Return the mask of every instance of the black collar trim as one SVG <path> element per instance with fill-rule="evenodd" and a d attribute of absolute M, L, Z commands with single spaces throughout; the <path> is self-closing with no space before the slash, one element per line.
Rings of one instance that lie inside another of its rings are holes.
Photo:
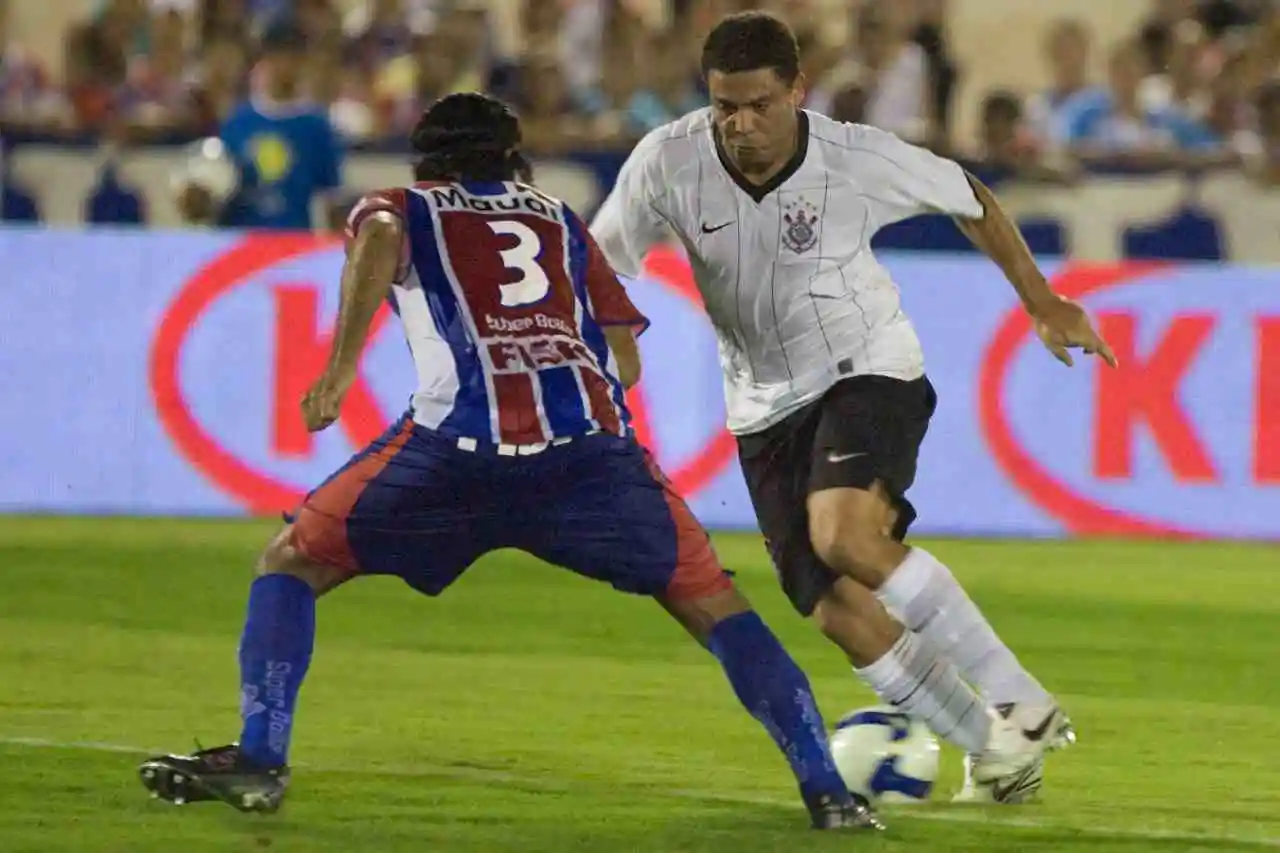
<path fill-rule="evenodd" d="M 810 133 L 808 114 L 803 110 L 797 110 L 797 143 L 795 152 L 782 169 L 764 184 L 753 184 L 734 164 L 724 149 L 718 132 L 713 123 L 712 132 L 716 153 L 721 164 L 729 176 L 739 188 L 753 199 L 757 204 L 793 176 L 800 168 L 806 159 Z"/>

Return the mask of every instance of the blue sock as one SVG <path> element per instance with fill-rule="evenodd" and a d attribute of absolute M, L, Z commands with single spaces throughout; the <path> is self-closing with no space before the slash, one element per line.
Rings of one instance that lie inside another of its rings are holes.
<path fill-rule="evenodd" d="M 251 586 L 246 621 L 239 652 L 242 688 L 241 709 L 243 727 L 239 743 L 242 754 L 253 762 L 266 767 L 274 767 L 287 763 L 296 698 L 310 662 L 315 636 L 315 594 L 306 582 L 290 575 L 271 574 L 257 578 Z"/>
<path fill-rule="evenodd" d="M 735 615 L 716 624 L 710 633 L 708 647 L 720 661 L 741 703 L 767 730 L 788 761 L 807 802 L 822 796 L 833 796 L 843 801 L 850 796 L 834 764 L 824 723 L 805 675 L 756 612 Z"/>

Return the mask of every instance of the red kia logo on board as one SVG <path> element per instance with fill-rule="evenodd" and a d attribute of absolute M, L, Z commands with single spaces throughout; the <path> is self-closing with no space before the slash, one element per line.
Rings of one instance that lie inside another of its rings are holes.
<path fill-rule="evenodd" d="M 153 342 L 149 366 L 150 386 L 160 423 L 181 454 L 207 480 L 253 514 L 268 514 L 296 507 L 313 483 L 296 484 L 231 449 L 218 435 L 218 430 L 200 418 L 192 402 L 209 389 L 184 385 L 181 367 L 183 353 L 199 324 L 238 288 L 253 284 L 261 287 L 273 269 L 310 256 L 335 252 L 338 240 L 307 235 L 250 235 L 205 265 L 185 283 L 163 316 Z M 271 374 L 271 404 L 261 427 L 269 458 L 284 460 L 310 457 L 315 440 L 302 424 L 298 406 L 306 387 L 322 372 L 329 349 L 329 323 L 319 320 L 320 286 L 314 282 L 277 281 L 270 284 L 275 323 L 271 329 L 244 328 L 244 335 L 271 335 L 272 361 L 257 368 Z M 727 468 L 735 456 L 735 442 L 720 424 L 703 445 L 667 471 L 677 491 L 693 495 Z M 382 407 L 366 376 L 361 375 L 351 389 L 335 429 L 340 430 L 353 452 L 378 436 L 394 418 Z M 674 250 L 656 250 L 646 264 L 647 277 L 702 309 L 687 262 Z M 643 386 L 628 395 L 639 436 L 663 461 L 662 447 L 654 447 Z M 395 318 L 384 308 L 376 317 L 369 345 Z M 230 373 L 219 379 L 229 383 L 249 381 L 247 377 Z"/>
<path fill-rule="evenodd" d="M 1124 262 L 1106 265 L 1068 265 L 1055 276 L 1054 290 L 1085 303 L 1121 362 L 1119 369 L 1110 369 L 1092 357 L 1077 354 L 1075 371 L 1083 371 L 1091 384 L 1089 396 L 1060 404 L 1055 379 L 1041 368 L 1014 393 L 1014 367 L 1026 347 L 1040 347 L 1029 318 L 1020 307 L 1008 313 L 987 348 L 979 381 L 978 408 L 983 435 L 997 464 L 1020 491 L 1074 534 L 1190 539 L 1244 530 L 1275 530 L 1273 486 L 1280 485 L 1280 299 L 1245 277 L 1226 281 L 1210 267 L 1184 268 L 1161 262 Z M 1060 445 L 1080 435 L 1076 450 L 1063 453 L 1061 446 L 1032 449 L 1037 429 L 1053 435 Z M 1027 427 L 1028 398 L 1047 403 L 1051 413 Z M 1023 432 L 1010 407 L 1015 399 L 1022 403 Z M 1062 388 L 1079 381 L 1075 376 L 1057 380 Z M 1244 514 L 1251 514 L 1249 524 L 1234 523 Z M 1195 276 L 1216 276 L 1203 284 Z"/>

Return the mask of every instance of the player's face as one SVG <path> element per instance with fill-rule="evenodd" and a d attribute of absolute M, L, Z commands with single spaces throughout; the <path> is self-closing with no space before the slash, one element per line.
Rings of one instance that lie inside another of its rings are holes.
<path fill-rule="evenodd" d="M 712 70 L 706 77 L 715 121 L 724 149 L 736 165 L 746 174 L 765 171 L 790 157 L 794 149 L 797 124 L 797 109 L 804 98 L 803 77 L 788 84 L 771 68 L 729 73 Z"/>

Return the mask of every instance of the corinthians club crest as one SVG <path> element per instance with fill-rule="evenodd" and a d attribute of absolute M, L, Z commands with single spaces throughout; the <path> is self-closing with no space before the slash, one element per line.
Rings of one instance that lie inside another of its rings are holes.
<path fill-rule="evenodd" d="M 783 217 L 782 243 L 793 252 L 798 254 L 808 251 L 818 242 L 820 223 L 817 209 L 801 197 L 785 206 Z"/>

